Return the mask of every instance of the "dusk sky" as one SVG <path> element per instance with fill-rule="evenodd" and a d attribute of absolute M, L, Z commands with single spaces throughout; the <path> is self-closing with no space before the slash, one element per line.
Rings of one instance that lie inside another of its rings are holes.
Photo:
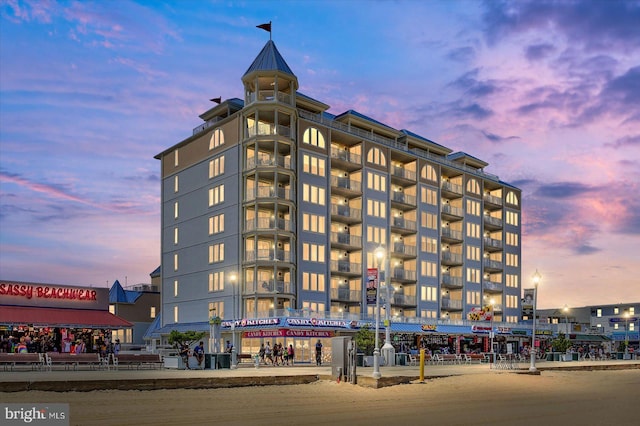
<path fill-rule="evenodd" d="M 149 275 L 160 263 L 160 163 L 153 156 L 190 136 L 193 128 L 202 123 L 198 116 L 212 106 L 209 98 L 243 98 L 241 78 L 270 36 L 255 26 L 272 20 L 274 43 L 300 81 L 299 91 L 329 105 L 335 115 L 351 108 L 397 129 L 407 129 L 454 150 L 466 152 L 491 164 L 484 170 L 523 190 L 522 287 L 527 288 L 536 269 L 542 274 L 538 302 L 540 308 L 640 301 L 640 1 L 353 1 L 92 1 L 0 0 L 0 279 L 90 286 L 109 286 L 118 278 L 122 284 L 150 283 Z"/>

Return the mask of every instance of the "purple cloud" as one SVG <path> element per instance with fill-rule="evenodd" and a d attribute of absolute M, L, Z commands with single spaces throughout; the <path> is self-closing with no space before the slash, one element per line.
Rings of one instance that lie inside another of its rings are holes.
<path fill-rule="evenodd" d="M 556 51 L 556 47 L 551 44 L 547 43 L 538 44 L 527 46 L 525 52 L 525 57 L 530 61 L 538 61 L 546 58 Z"/>

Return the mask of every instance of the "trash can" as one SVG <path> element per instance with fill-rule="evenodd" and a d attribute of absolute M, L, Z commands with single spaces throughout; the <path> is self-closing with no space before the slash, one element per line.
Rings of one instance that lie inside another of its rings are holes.
<path fill-rule="evenodd" d="M 406 360 L 407 354 L 405 353 L 396 353 L 396 365 L 405 366 L 406 364 Z"/>
<path fill-rule="evenodd" d="M 207 369 L 216 369 L 216 355 L 214 354 L 205 354 L 205 364 L 204 368 Z"/>
<path fill-rule="evenodd" d="M 363 353 L 357 353 L 356 364 L 359 367 L 364 367 L 364 360 L 365 354 Z"/>
<path fill-rule="evenodd" d="M 231 365 L 231 354 L 227 353 L 217 353 L 219 354 L 215 354 L 216 364 L 216 369 L 230 369 Z"/>

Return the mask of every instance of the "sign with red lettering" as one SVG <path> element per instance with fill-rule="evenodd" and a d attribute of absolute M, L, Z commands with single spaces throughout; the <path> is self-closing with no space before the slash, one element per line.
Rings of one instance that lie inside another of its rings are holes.
<path fill-rule="evenodd" d="M 44 284 L 17 282 L 5 281 L 0 281 L 0 304 L 20 306 L 59 307 L 81 307 L 91 309 L 105 309 L 108 305 L 108 288 L 103 288 L 79 287 Z"/>
<path fill-rule="evenodd" d="M 265 330 L 255 330 L 243 332 L 243 337 L 246 338 L 290 337 L 309 338 L 327 338 L 335 336 L 333 331 L 296 330 L 286 329 L 267 329 Z"/>

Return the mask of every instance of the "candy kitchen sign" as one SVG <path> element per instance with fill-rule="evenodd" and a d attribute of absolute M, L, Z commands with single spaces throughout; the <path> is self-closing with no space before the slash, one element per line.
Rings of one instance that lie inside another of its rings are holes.
<path fill-rule="evenodd" d="M 24 306 L 55 307 L 80 307 L 96 309 L 106 309 L 108 305 L 108 288 L 81 287 L 65 286 L 48 284 L 2 281 L 0 281 L 0 304 Z"/>

